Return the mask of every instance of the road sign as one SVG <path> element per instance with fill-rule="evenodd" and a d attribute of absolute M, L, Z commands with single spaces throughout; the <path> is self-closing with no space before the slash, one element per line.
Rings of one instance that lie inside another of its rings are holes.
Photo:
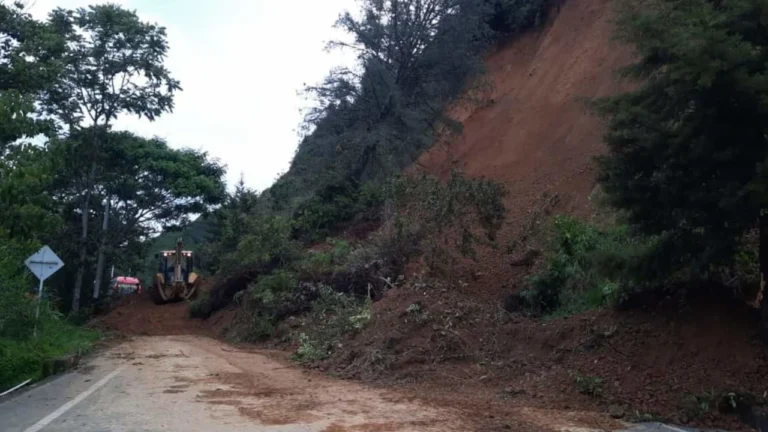
<path fill-rule="evenodd" d="M 25 263 L 30 270 L 41 282 L 45 280 L 65 265 L 61 260 L 48 246 L 45 246 L 37 252 L 29 257 L 25 262 Z"/>
<path fill-rule="evenodd" d="M 39 280 L 38 297 L 38 302 L 36 314 L 36 321 L 39 317 L 40 309 L 40 302 L 42 298 L 43 288 L 43 282 L 54 273 L 65 265 L 49 246 L 45 246 L 37 252 L 29 257 L 25 262 L 30 271 L 37 276 Z M 33 334 L 36 336 L 36 322 Z"/>

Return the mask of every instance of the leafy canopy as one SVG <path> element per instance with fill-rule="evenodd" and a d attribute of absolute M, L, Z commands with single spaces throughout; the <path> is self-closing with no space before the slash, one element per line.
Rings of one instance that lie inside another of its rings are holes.
<path fill-rule="evenodd" d="M 615 206 L 627 211 L 630 222 L 645 234 L 663 234 L 652 272 L 668 274 L 688 265 L 703 272 L 710 264 L 728 262 L 742 233 L 755 227 L 761 208 L 766 207 L 766 157 L 768 153 L 768 23 L 765 19 L 768 3 L 763 0 L 650 0 L 639 4 L 627 4 L 619 24 L 620 36 L 637 48 L 638 60 L 625 71 L 642 82 L 635 90 L 598 102 L 598 106 L 609 119 L 605 139 L 611 153 L 601 160 L 601 181 Z"/>

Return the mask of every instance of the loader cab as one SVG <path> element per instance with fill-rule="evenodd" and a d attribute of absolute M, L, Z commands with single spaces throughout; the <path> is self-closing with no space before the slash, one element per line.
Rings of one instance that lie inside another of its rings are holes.
<path fill-rule="evenodd" d="M 167 282 L 188 282 L 189 274 L 193 271 L 194 265 L 194 257 L 192 251 L 182 251 L 178 261 L 180 266 L 178 275 L 175 270 L 177 259 L 177 251 L 173 250 L 169 250 L 155 254 L 159 261 L 158 273 L 163 274 Z"/>

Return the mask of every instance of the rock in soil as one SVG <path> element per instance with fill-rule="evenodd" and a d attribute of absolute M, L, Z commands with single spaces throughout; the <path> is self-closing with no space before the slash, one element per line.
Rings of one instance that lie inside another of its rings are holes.
<path fill-rule="evenodd" d="M 609 408 L 609 413 L 612 418 L 619 419 L 624 417 L 625 413 L 624 409 L 621 406 L 617 405 L 611 405 Z"/>

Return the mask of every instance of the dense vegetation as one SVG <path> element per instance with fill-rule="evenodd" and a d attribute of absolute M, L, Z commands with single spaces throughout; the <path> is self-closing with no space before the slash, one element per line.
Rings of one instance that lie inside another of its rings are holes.
<path fill-rule="evenodd" d="M 111 4 L 74 10 L 57 9 L 44 21 L 36 21 L 19 5 L 0 3 L 0 200 L 0 387 L 37 375 L 43 358 L 83 348 L 94 335 L 69 324 L 87 317 L 88 310 L 98 307 L 108 291 L 106 267 L 140 268 L 147 238 L 163 227 L 185 224 L 193 213 L 201 213 L 224 200 L 223 168 L 200 151 L 172 149 L 160 139 L 147 139 L 128 132 L 114 131 L 112 125 L 118 115 L 135 115 L 152 120 L 173 108 L 173 94 L 181 88 L 162 65 L 167 49 L 164 28 L 140 21 L 135 13 Z M 49 244 L 66 264 L 47 284 L 39 320 L 35 320 L 36 303 L 35 282 L 23 266 L 24 259 L 44 244 Z M 71 313 L 66 320 L 61 312 Z"/>
<path fill-rule="evenodd" d="M 768 268 L 768 220 L 765 216 L 766 190 L 765 172 L 767 124 L 766 71 L 768 28 L 764 19 L 767 3 L 759 0 L 649 0 L 641 2 L 622 2 L 616 31 L 622 40 L 636 48 L 637 60 L 622 72 L 639 84 L 631 91 L 594 101 L 594 108 L 608 120 L 605 138 L 610 153 L 600 158 L 600 182 L 619 223 L 590 225 L 569 219 L 556 220 L 553 241 L 544 271 L 532 278 L 530 288 L 524 293 L 534 310 L 566 314 L 610 302 L 629 304 L 671 296 L 684 301 L 702 287 L 714 287 L 748 301 L 762 298 L 762 334 L 768 339 L 768 302 L 759 293 Z"/>
<path fill-rule="evenodd" d="M 655 236 L 659 239 L 642 264 L 642 271 L 657 284 L 677 277 L 695 281 L 712 277 L 720 267 L 734 265 L 745 236 L 756 229 L 759 233 L 760 271 L 764 276 L 768 270 L 768 223 L 763 215 L 766 199 L 764 166 L 768 150 L 766 143 L 766 55 L 768 28 L 764 19 L 766 2 L 754 0 L 709 1 L 705 0 L 676 0 L 672 1 L 651 1 L 641 7 L 628 6 L 620 26 L 620 35 L 636 47 L 640 60 L 626 71 L 644 83 L 637 90 L 602 101 L 601 106 L 609 120 L 606 141 L 611 151 L 602 161 L 601 181 L 613 204 L 625 212 L 629 222 L 639 234 Z M 764 298 L 764 315 L 768 312 Z"/>

